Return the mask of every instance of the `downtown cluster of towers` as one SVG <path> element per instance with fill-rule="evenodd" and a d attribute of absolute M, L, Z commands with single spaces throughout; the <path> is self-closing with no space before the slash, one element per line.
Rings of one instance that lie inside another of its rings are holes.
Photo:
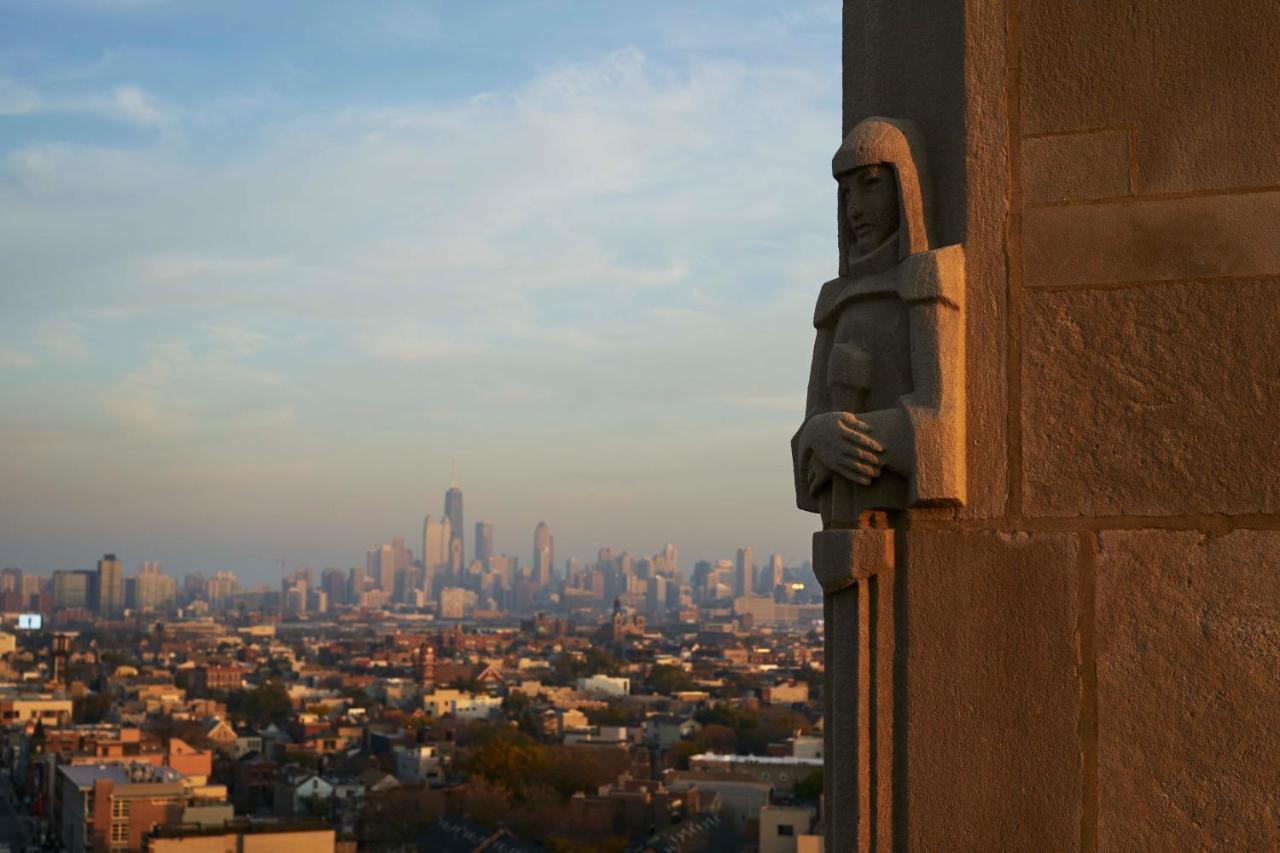
<path fill-rule="evenodd" d="M 443 617 L 459 618 L 479 606 L 486 609 L 513 610 L 539 596 L 528 594 L 529 589 L 549 590 L 557 580 L 554 568 L 554 540 L 550 527 L 541 521 L 534 530 L 533 558 L 530 570 L 522 572 L 518 557 L 494 552 L 494 523 L 482 520 L 475 524 L 472 557 L 467 560 L 463 492 L 455 480 L 445 492 L 443 514 L 425 516 L 417 556 L 402 537 L 368 549 L 364 569 L 354 568 L 344 574 L 330 568 L 322 574 L 320 588 L 328 605 L 436 607 Z M 315 592 L 308 594 L 309 572 L 301 570 L 284 579 L 283 590 L 285 610 L 315 609 Z M 521 585 L 526 585 L 525 595 L 516 594 Z"/>
<path fill-rule="evenodd" d="M 797 582 L 809 573 L 785 568 L 781 556 L 773 553 L 764 567 L 754 566 L 751 548 L 739 548 L 734 560 L 698 561 L 687 578 L 681 575 L 676 545 L 668 544 L 652 556 L 636 556 L 602 547 L 592 563 L 569 558 L 556 570 L 554 537 L 548 524 L 539 521 L 533 533 L 532 563 L 522 568 L 519 557 L 494 552 L 494 525 L 488 521 L 476 522 L 471 560 L 466 554 L 463 492 L 455 481 L 445 492 L 443 514 L 424 518 L 417 557 L 401 538 L 368 549 L 364 568 L 325 569 L 317 579 L 306 566 L 282 577 L 278 593 L 265 586 L 244 590 L 233 571 L 187 575 L 180 586 L 153 561 L 141 563 L 135 577 L 124 578 L 120 560 L 107 553 L 93 570 L 56 571 L 46 579 L 11 568 L 0 571 L 0 602 L 10 611 L 81 611 L 85 617 L 116 617 L 125 612 L 161 612 L 177 607 L 218 611 L 235 607 L 281 611 L 287 614 L 322 614 L 341 606 L 371 609 L 397 608 L 434 610 L 442 618 L 462 619 L 480 610 L 525 613 L 538 611 L 605 611 L 619 606 L 654 617 L 683 618 L 701 606 L 748 596 L 773 596 L 777 601 L 792 602 L 804 587 Z"/>
<path fill-rule="evenodd" d="M 472 552 L 468 559 L 465 529 L 463 492 L 455 480 L 444 494 L 443 514 L 425 516 L 416 555 L 402 537 L 367 549 L 364 569 L 354 568 L 345 573 L 332 569 L 323 572 L 319 588 L 308 593 L 310 573 L 302 569 L 284 582 L 282 603 L 286 611 L 323 610 L 326 606 L 345 605 L 369 608 L 399 607 L 434 609 L 442 618 L 462 618 L 478 610 L 525 613 L 544 608 L 553 610 L 604 609 L 620 603 L 633 610 L 657 616 L 690 608 L 701 602 L 761 594 L 771 595 L 788 581 L 781 555 L 774 554 L 758 574 L 750 548 L 739 549 L 734 560 L 697 564 L 688 584 L 681 576 L 676 545 L 668 544 L 655 555 L 637 557 L 603 547 L 593 563 L 569 559 L 557 570 L 553 530 L 543 521 L 533 531 L 532 562 L 523 568 L 519 557 L 495 552 L 493 522 L 480 521 L 475 524 Z M 322 591 L 324 604 L 317 608 L 316 593 Z"/>

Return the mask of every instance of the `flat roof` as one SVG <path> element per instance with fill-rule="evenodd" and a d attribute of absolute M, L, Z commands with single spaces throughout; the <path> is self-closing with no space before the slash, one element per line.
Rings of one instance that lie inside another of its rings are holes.
<path fill-rule="evenodd" d="M 804 765 L 816 767 L 822 767 L 824 762 L 819 758 L 807 758 L 791 756 L 730 755 L 726 755 L 711 753 L 703 753 L 691 757 L 690 761 L 702 761 L 727 764 L 734 763 L 753 763 L 777 765 Z"/>
<path fill-rule="evenodd" d="M 146 764 L 103 763 L 79 765 L 61 765 L 60 772 L 66 776 L 79 788 L 92 788 L 97 780 L 108 780 L 117 785 L 160 783 L 177 783 L 185 779 L 184 775 L 171 768 Z M 130 778 L 130 770 L 136 767 L 144 767 L 149 775 L 139 779 Z"/>

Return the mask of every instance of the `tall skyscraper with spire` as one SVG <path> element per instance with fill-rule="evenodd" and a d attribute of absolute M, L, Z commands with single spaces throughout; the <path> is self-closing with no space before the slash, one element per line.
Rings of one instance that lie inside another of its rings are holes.
<path fill-rule="evenodd" d="M 460 567 L 465 564 L 465 548 L 463 542 L 465 538 L 465 532 L 463 512 L 463 494 L 455 475 L 449 488 L 445 493 L 444 514 L 450 523 L 451 538 L 459 541 L 458 546 L 451 545 L 448 553 L 455 554 Z"/>

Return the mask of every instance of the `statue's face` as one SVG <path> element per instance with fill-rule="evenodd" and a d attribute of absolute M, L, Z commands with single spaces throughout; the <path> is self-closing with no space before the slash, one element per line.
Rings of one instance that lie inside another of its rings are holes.
<path fill-rule="evenodd" d="M 899 199 L 895 173 L 892 167 L 886 164 L 876 164 L 859 167 L 841 177 L 841 183 L 845 191 L 845 215 L 856 242 L 858 253 L 864 254 L 879 246 L 895 232 L 899 225 Z"/>

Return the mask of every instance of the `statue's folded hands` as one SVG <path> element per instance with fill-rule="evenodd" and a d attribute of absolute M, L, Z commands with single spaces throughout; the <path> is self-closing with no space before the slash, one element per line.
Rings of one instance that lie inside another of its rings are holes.
<path fill-rule="evenodd" d="M 871 435 L 872 427 L 851 412 L 827 412 L 812 417 L 805 426 L 800 439 L 802 452 L 807 451 L 828 470 L 828 479 L 831 472 L 864 485 L 879 475 L 882 465 L 880 454 L 885 448 Z M 813 494 L 813 482 L 809 488 Z"/>

